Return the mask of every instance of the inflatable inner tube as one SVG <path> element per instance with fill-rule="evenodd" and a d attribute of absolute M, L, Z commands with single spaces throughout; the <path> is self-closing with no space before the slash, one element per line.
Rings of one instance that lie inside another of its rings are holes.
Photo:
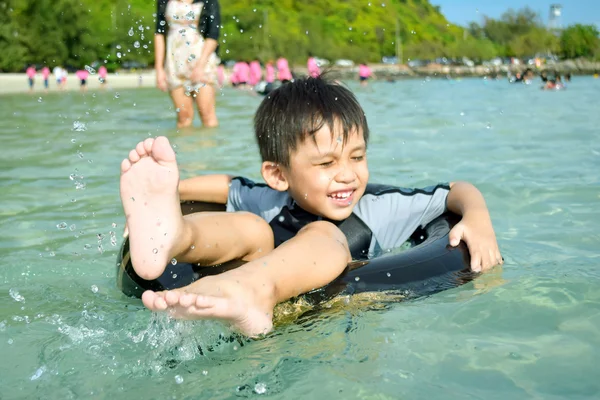
<path fill-rule="evenodd" d="M 342 294 L 352 294 L 364 292 L 392 291 L 399 292 L 410 298 L 425 296 L 458 286 L 470 281 L 477 275 L 470 270 L 470 256 L 466 246 L 462 241 L 458 247 L 450 247 L 448 236 L 450 230 L 459 220 L 458 216 L 448 213 L 437 218 L 425 227 L 414 232 L 410 239 L 411 247 L 403 252 L 381 256 L 365 261 L 352 261 L 339 277 L 325 287 L 306 293 L 303 297 L 311 303 L 316 304 Z M 119 252 L 117 262 L 117 286 L 125 295 L 139 298 L 145 290 L 161 291 L 184 287 L 205 276 L 218 274 L 240 266 L 244 262 L 238 261 L 210 267 L 202 267 L 195 264 L 179 262 L 175 264 L 168 264 L 163 274 L 157 279 L 148 281 L 141 278 L 134 272 L 129 253 L 129 243 L 126 238 Z M 224 211 L 224 205 L 197 202 L 182 203 L 183 215 L 203 211 Z"/>

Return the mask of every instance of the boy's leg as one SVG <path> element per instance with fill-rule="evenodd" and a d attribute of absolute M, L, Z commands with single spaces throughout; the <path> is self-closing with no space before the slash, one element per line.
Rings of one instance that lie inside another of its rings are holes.
<path fill-rule="evenodd" d="M 254 336 L 271 331 L 273 309 L 276 304 L 325 285 L 340 275 L 351 258 L 346 238 L 336 226 L 328 222 L 319 221 L 309 224 L 294 237 L 269 253 L 238 268 L 218 275 L 203 278 L 181 289 L 156 293 L 148 290 L 141 296 L 145 306 L 154 311 L 168 310 L 175 318 L 192 319 L 218 319 L 230 322 L 236 329 L 249 336 Z"/>
<path fill-rule="evenodd" d="M 129 234 L 131 259 L 134 269 L 139 276 L 148 280 L 157 278 L 163 273 L 169 261 L 173 258 L 183 262 L 198 262 L 205 265 L 212 265 L 236 259 L 250 260 L 270 251 L 273 247 L 273 236 L 269 225 L 259 217 L 249 213 L 204 213 L 182 216 L 178 193 L 179 174 L 174 152 L 166 138 L 161 137 L 140 142 L 130 153 L 128 159 L 122 161 L 120 188 Z"/>

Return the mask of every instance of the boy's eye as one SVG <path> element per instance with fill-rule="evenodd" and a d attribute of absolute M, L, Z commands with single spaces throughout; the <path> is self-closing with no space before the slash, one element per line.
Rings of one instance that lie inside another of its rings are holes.
<path fill-rule="evenodd" d="M 364 159 L 364 155 L 362 155 L 358 156 L 352 157 L 353 160 L 358 161 L 362 161 Z"/>
<path fill-rule="evenodd" d="M 332 165 L 333 163 L 333 161 L 325 161 L 327 162 L 323 162 L 319 164 L 318 165 L 322 167 L 327 167 Z"/>

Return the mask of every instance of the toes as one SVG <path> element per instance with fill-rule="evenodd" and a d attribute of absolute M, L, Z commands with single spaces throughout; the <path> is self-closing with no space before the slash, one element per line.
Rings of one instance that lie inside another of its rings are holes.
<path fill-rule="evenodd" d="M 195 304 L 196 300 L 198 296 L 190 293 L 182 293 L 179 299 L 179 305 L 186 308 L 190 307 Z"/>
<path fill-rule="evenodd" d="M 129 154 L 129 160 L 131 163 L 135 163 L 139 161 L 140 160 L 140 156 L 136 150 L 134 149 L 135 150 L 131 150 Z"/>
<path fill-rule="evenodd" d="M 142 301 L 144 305 L 149 309 L 155 311 L 162 311 L 166 309 L 167 305 L 162 296 L 155 292 L 147 290 L 143 293 L 142 297 Z"/>
<path fill-rule="evenodd" d="M 139 156 L 142 157 L 148 155 L 148 153 L 145 148 L 144 142 L 139 142 L 136 146 L 136 148 L 135 149 Z"/>
<path fill-rule="evenodd" d="M 175 291 L 167 291 L 164 296 L 165 298 L 166 304 L 170 307 L 172 307 L 178 304 L 179 304 L 180 297 L 181 297 L 179 292 Z"/>
<path fill-rule="evenodd" d="M 121 173 L 124 173 L 128 171 L 131 167 L 131 163 L 128 159 L 124 159 L 121 164 Z"/>
<path fill-rule="evenodd" d="M 147 154 L 149 154 L 151 152 L 154 141 L 154 139 L 152 138 L 147 138 L 141 143 L 143 143 L 143 147 L 146 153 Z"/>

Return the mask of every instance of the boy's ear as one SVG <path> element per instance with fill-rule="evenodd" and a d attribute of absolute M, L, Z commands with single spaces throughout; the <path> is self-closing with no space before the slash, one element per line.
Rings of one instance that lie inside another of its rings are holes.
<path fill-rule="evenodd" d="M 282 169 L 279 164 L 272 162 L 266 161 L 262 163 L 261 169 L 261 173 L 264 179 L 268 186 L 275 190 L 280 191 L 286 191 L 289 186 L 288 182 Z"/>

